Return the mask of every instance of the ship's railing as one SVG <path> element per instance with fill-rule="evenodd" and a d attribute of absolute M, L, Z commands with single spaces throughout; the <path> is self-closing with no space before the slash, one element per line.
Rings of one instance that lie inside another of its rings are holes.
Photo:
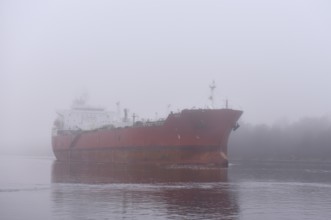
<path fill-rule="evenodd" d="M 136 127 L 145 127 L 158 126 L 162 126 L 164 124 L 165 120 L 161 119 L 163 120 L 151 121 L 139 121 L 135 122 L 133 126 Z"/>
<path fill-rule="evenodd" d="M 81 130 L 57 130 L 57 134 L 60 135 L 74 135 L 84 132 Z"/>
<path fill-rule="evenodd" d="M 57 129 L 57 131 L 53 134 L 54 136 L 56 132 L 57 135 L 75 135 L 79 134 L 83 132 L 91 132 L 101 130 L 107 130 L 123 128 L 136 127 L 148 127 L 157 126 L 161 126 L 164 124 L 165 120 L 158 120 L 156 121 L 138 121 L 133 124 L 134 125 L 128 126 L 116 126 L 112 124 L 103 126 L 95 129 L 86 130 L 78 129 L 74 130 L 70 130 L 66 129 L 67 130 L 61 129 Z"/>

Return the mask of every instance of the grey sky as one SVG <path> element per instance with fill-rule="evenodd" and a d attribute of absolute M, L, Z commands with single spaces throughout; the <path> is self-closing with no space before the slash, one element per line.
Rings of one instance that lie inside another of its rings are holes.
<path fill-rule="evenodd" d="M 55 109 L 69 107 L 73 98 L 84 90 L 88 91 L 91 102 L 115 109 L 116 101 L 121 101 L 121 105 L 143 117 L 154 117 L 156 111 L 163 115 L 167 105 L 171 104 L 173 111 L 179 108 L 204 107 L 208 102 L 208 84 L 213 80 L 217 81 L 216 104 L 220 106 L 224 105 L 224 100 L 228 98 L 231 106 L 244 110 L 243 120 L 251 123 L 271 123 L 283 117 L 293 120 L 306 116 L 331 115 L 331 102 L 329 96 L 331 92 L 331 2 L 326 0 L 284 0 L 272 1 L 254 0 L 250 1 L 192 0 L 142 1 L 78 0 L 1 0 L 0 5 L 0 98 L 1 111 L 0 145 L 50 142 L 50 128 L 55 115 Z"/>

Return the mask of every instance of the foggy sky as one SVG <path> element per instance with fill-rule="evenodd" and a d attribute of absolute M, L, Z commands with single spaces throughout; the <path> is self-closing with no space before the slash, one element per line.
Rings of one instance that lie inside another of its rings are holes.
<path fill-rule="evenodd" d="M 231 107 L 244 110 L 243 121 L 251 123 L 272 123 L 280 119 L 296 120 L 304 116 L 331 115 L 330 87 L 331 79 L 331 2 L 326 0 L 283 0 L 273 1 L 253 0 L 249 1 L 195 0 L 138 1 L 82 0 L 1 0 L 0 8 L 0 147 L 43 145 L 50 147 L 50 129 L 55 116 L 55 110 L 68 108 L 72 100 L 83 91 L 88 91 L 90 102 L 113 109 L 117 101 L 140 116 L 154 118 L 156 111 L 161 117 L 165 113 L 167 105 L 171 104 L 172 110 L 195 107 L 205 107 L 208 103 L 209 90 L 208 86 L 212 80 L 216 80 L 217 88 L 215 92 L 216 105 L 221 107 L 228 98 Z"/>

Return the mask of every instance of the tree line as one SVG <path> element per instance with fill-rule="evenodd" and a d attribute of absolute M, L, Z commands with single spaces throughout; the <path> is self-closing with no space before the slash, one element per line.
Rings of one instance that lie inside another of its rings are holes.
<path fill-rule="evenodd" d="M 331 121 L 329 117 L 310 118 L 306 117 L 293 123 L 286 123 L 286 122 L 269 125 L 261 124 L 257 125 L 241 122 L 241 127 L 236 131 L 231 133 L 228 149 L 230 159 L 253 160 L 307 160 L 311 161 L 318 160 L 331 160 Z"/>

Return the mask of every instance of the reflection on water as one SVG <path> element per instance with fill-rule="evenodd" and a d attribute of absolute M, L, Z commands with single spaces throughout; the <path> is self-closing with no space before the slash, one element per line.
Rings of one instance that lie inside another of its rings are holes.
<path fill-rule="evenodd" d="M 161 183 L 173 183 L 192 182 L 196 183 L 209 182 L 227 182 L 227 169 L 209 167 L 193 166 L 170 166 L 166 167 L 146 165 L 122 165 L 106 164 L 98 163 L 100 164 L 90 163 L 92 164 L 84 163 L 69 163 L 54 161 L 52 169 L 52 182 L 59 183 L 73 183 L 96 184 L 125 183 L 139 184 L 144 183 L 150 184 Z"/>
<path fill-rule="evenodd" d="M 52 197 L 54 212 L 58 218 L 81 219 L 115 219 L 119 218 L 138 219 L 166 219 L 170 218 L 191 219 L 237 219 L 239 210 L 236 200 L 235 190 L 227 184 L 227 169 L 222 169 L 195 167 L 170 167 L 132 166 L 118 166 L 102 164 L 96 164 L 66 163 L 54 162 L 52 169 Z"/>
<path fill-rule="evenodd" d="M 240 162 L 233 164 L 227 169 L 216 169 L 197 167 L 139 167 L 73 164 L 66 164 L 53 162 L 54 158 L 45 158 L 0 156 L 0 219 L 10 220 L 25 219 L 79 220 L 84 219 L 142 219 L 146 220 L 185 219 L 210 219 L 255 220 L 260 219 L 277 220 L 281 219 L 300 220 L 322 220 L 329 219 L 331 215 L 331 163 L 323 162 L 264 162 L 248 163 Z"/>

